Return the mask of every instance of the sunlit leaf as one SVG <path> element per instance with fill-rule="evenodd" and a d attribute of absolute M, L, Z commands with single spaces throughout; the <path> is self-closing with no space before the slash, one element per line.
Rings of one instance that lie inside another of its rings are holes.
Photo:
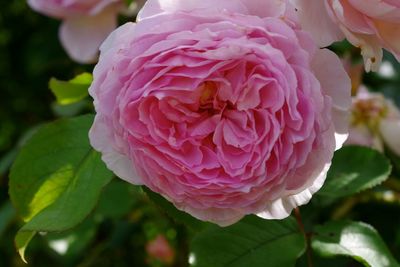
<path fill-rule="evenodd" d="M 88 138 L 88 131 L 94 117 L 90 115 L 71 119 L 60 120 L 42 127 L 27 143 L 22 149 L 12 167 L 10 175 L 10 195 L 13 203 L 20 215 L 26 223 L 21 229 L 17 237 L 26 237 L 30 232 L 33 237 L 35 232 L 43 232 L 62 231 L 72 228 L 84 220 L 93 209 L 96 204 L 102 189 L 113 177 L 112 173 L 107 170 L 98 153 L 91 148 Z M 26 247 L 25 242 L 16 242 L 23 244 L 22 248 Z M 25 238 L 19 238 L 23 241 L 29 240 Z"/>
<path fill-rule="evenodd" d="M 49 86 L 51 90 L 56 97 L 58 103 L 62 105 L 67 105 L 72 104 L 78 102 L 88 96 L 88 89 L 92 81 L 92 75 L 88 73 L 84 73 L 77 76 L 73 79 L 69 81 L 62 81 L 52 78 L 49 83 Z"/>
<path fill-rule="evenodd" d="M 350 146 L 346 146 L 335 153 L 331 167 L 328 173 L 327 179 L 322 189 L 317 194 L 327 200 L 335 199 L 351 195 L 378 185 L 387 179 L 391 171 L 391 166 L 389 160 L 382 154 L 377 151 L 366 147 Z"/>
<path fill-rule="evenodd" d="M 369 267 L 399 267 L 399 264 L 393 257 L 378 233 L 372 226 L 359 222 L 353 222 L 333 221 L 324 225 L 316 227 L 312 242 L 313 249 L 322 256 L 327 257 L 340 256 L 349 256 Z"/>

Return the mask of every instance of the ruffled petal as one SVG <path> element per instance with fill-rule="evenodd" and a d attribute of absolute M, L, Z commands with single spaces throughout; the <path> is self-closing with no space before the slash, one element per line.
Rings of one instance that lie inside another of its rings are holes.
<path fill-rule="evenodd" d="M 258 216 L 265 219 L 283 219 L 287 217 L 291 214 L 292 210 L 299 206 L 307 204 L 311 199 L 314 193 L 316 193 L 323 185 L 327 175 L 329 169 L 331 164 L 329 163 L 324 166 L 323 170 L 319 173 L 318 177 L 314 180 L 313 184 L 299 193 L 281 198 L 269 203 L 268 204 L 264 211 L 256 214 Z"/>

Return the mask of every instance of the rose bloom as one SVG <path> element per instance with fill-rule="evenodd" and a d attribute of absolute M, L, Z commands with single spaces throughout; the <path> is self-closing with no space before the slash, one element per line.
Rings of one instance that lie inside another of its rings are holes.
<path fill-rule="evenodd" d="M 327 46 L 346 37 L 351 43 L 361 49 L 367 71 L 372 70 L 377 71 L 382 58 L 382 48 L 389 50 L 400 60 L 400 0 L 291 0 L 296 6 L 303 28 L 311 32 L 317 42 L 322 46 Z"/>
<path fill-rule="evenodd" d="M 32 9 L 45 15 L 60 19 L 63 21 L 59 31 L 59 35 L 61 42 L 69 56 L 74 60 L 81 63 L 91 63 L 97 60 L 99 47 L 106 38 L 117 26 L 117 13 L 121 10 L 122 0 L 27 0 Z"/>
<path fill-rule="evenodd" d="M 149 0 L 139 14 L 137 24 L 128 23 L 114 31 L 101 47 L 100 59 L 94 71 L 94 81 L 90 89 L 97 114 L 89 135 L 93 147 L 102 153 L 103 160 L 116 175 L 133 184 L 144 185 L 168 199 L 178 208 L 198 218 L 224 226 L 234 223 L 247 214 L 256 214 L 264 218 L 283 218 L 288 216 L 293 208 L 308 202 L 313 194 L 322 186 L 336 146 L 340 147 L 346 136 L 348 120 L 346 116 L 350 103 L 350 81 L 337 56 L 328 50 L 318 48 L 307 33 L 300 30 L 285 13 L 285 7 L 281 1 L 235 0 L 191 0 Z"/>
<path fill-rule="evenodd" d="M 383 94 L 369 92 L 365 87 L 361 87 L 355 97 L 354 96 L 351 112 L 351 119 L 350 134 L 346 144 L 353 144 L 371 147 L 383 152 L 385 146 L 397 155 L 400 156 L 400 111 L 391 100 L 385 98 Z"/>

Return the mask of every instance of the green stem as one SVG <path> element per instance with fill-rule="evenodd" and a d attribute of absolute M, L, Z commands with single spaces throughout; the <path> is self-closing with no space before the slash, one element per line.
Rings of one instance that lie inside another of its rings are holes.
<path fill-rule="evenodd" d="M 294 214 L 298 224 L 300 230 L 303 234 L 305 238 L 306 242 L 306 251 L 307 257 L 308 267 L 313 267 L 312 253 L 311 244 L 311 235 L 306 232 L 305 229 L 304 224 L 303 224 L 301 215 L 299 207 L 294 210 Z"/>

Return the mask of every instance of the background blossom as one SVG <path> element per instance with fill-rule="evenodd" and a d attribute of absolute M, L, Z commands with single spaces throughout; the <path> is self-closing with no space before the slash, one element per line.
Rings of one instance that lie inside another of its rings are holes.
<path fill-rule="evenodd" d="M 350 134 L 346 144 L 354 144 L 372 147 L 382 152 L 384 151 L 384 147 L 386 146 L 397 155 L 400 156 L 400 142 L 398 137 L 400 134 L 400 111 L 390 100 L 385 98 L 383 94 L 379 93 L 370 93 L 365 87 L 361 87 L 356 95 L 353 99 Z"/>
<path fill-rule="evenodd" d="M 71 58 L 76 61 L 82 63 L 91 63 L 97 60 L 99 46 L 106 38 L 117 26 L 117 14 L 121 9 L 122 1 L 118 0 L 75 0 L 71 1 L 65 0 L 29 0 L 28 3 L 33 9 L 43 14 L 63 20 L 59 33 L 59 36 L 62 44 Z"/>
<path fill-rule="evenodd" d="M 394 54 L 399 61 L 400 57 L 400 2 L 392 0 L 292 0 L 298 11 L 300 20 L 304 29 L 312 33 L 315 40 L 322 46 L 327 46 L 346 37 L 353 45 L 359 47 L 364 58 L 366 70 L 377 70 L 382 59 L 382 48 L 385 48 Z"/>

